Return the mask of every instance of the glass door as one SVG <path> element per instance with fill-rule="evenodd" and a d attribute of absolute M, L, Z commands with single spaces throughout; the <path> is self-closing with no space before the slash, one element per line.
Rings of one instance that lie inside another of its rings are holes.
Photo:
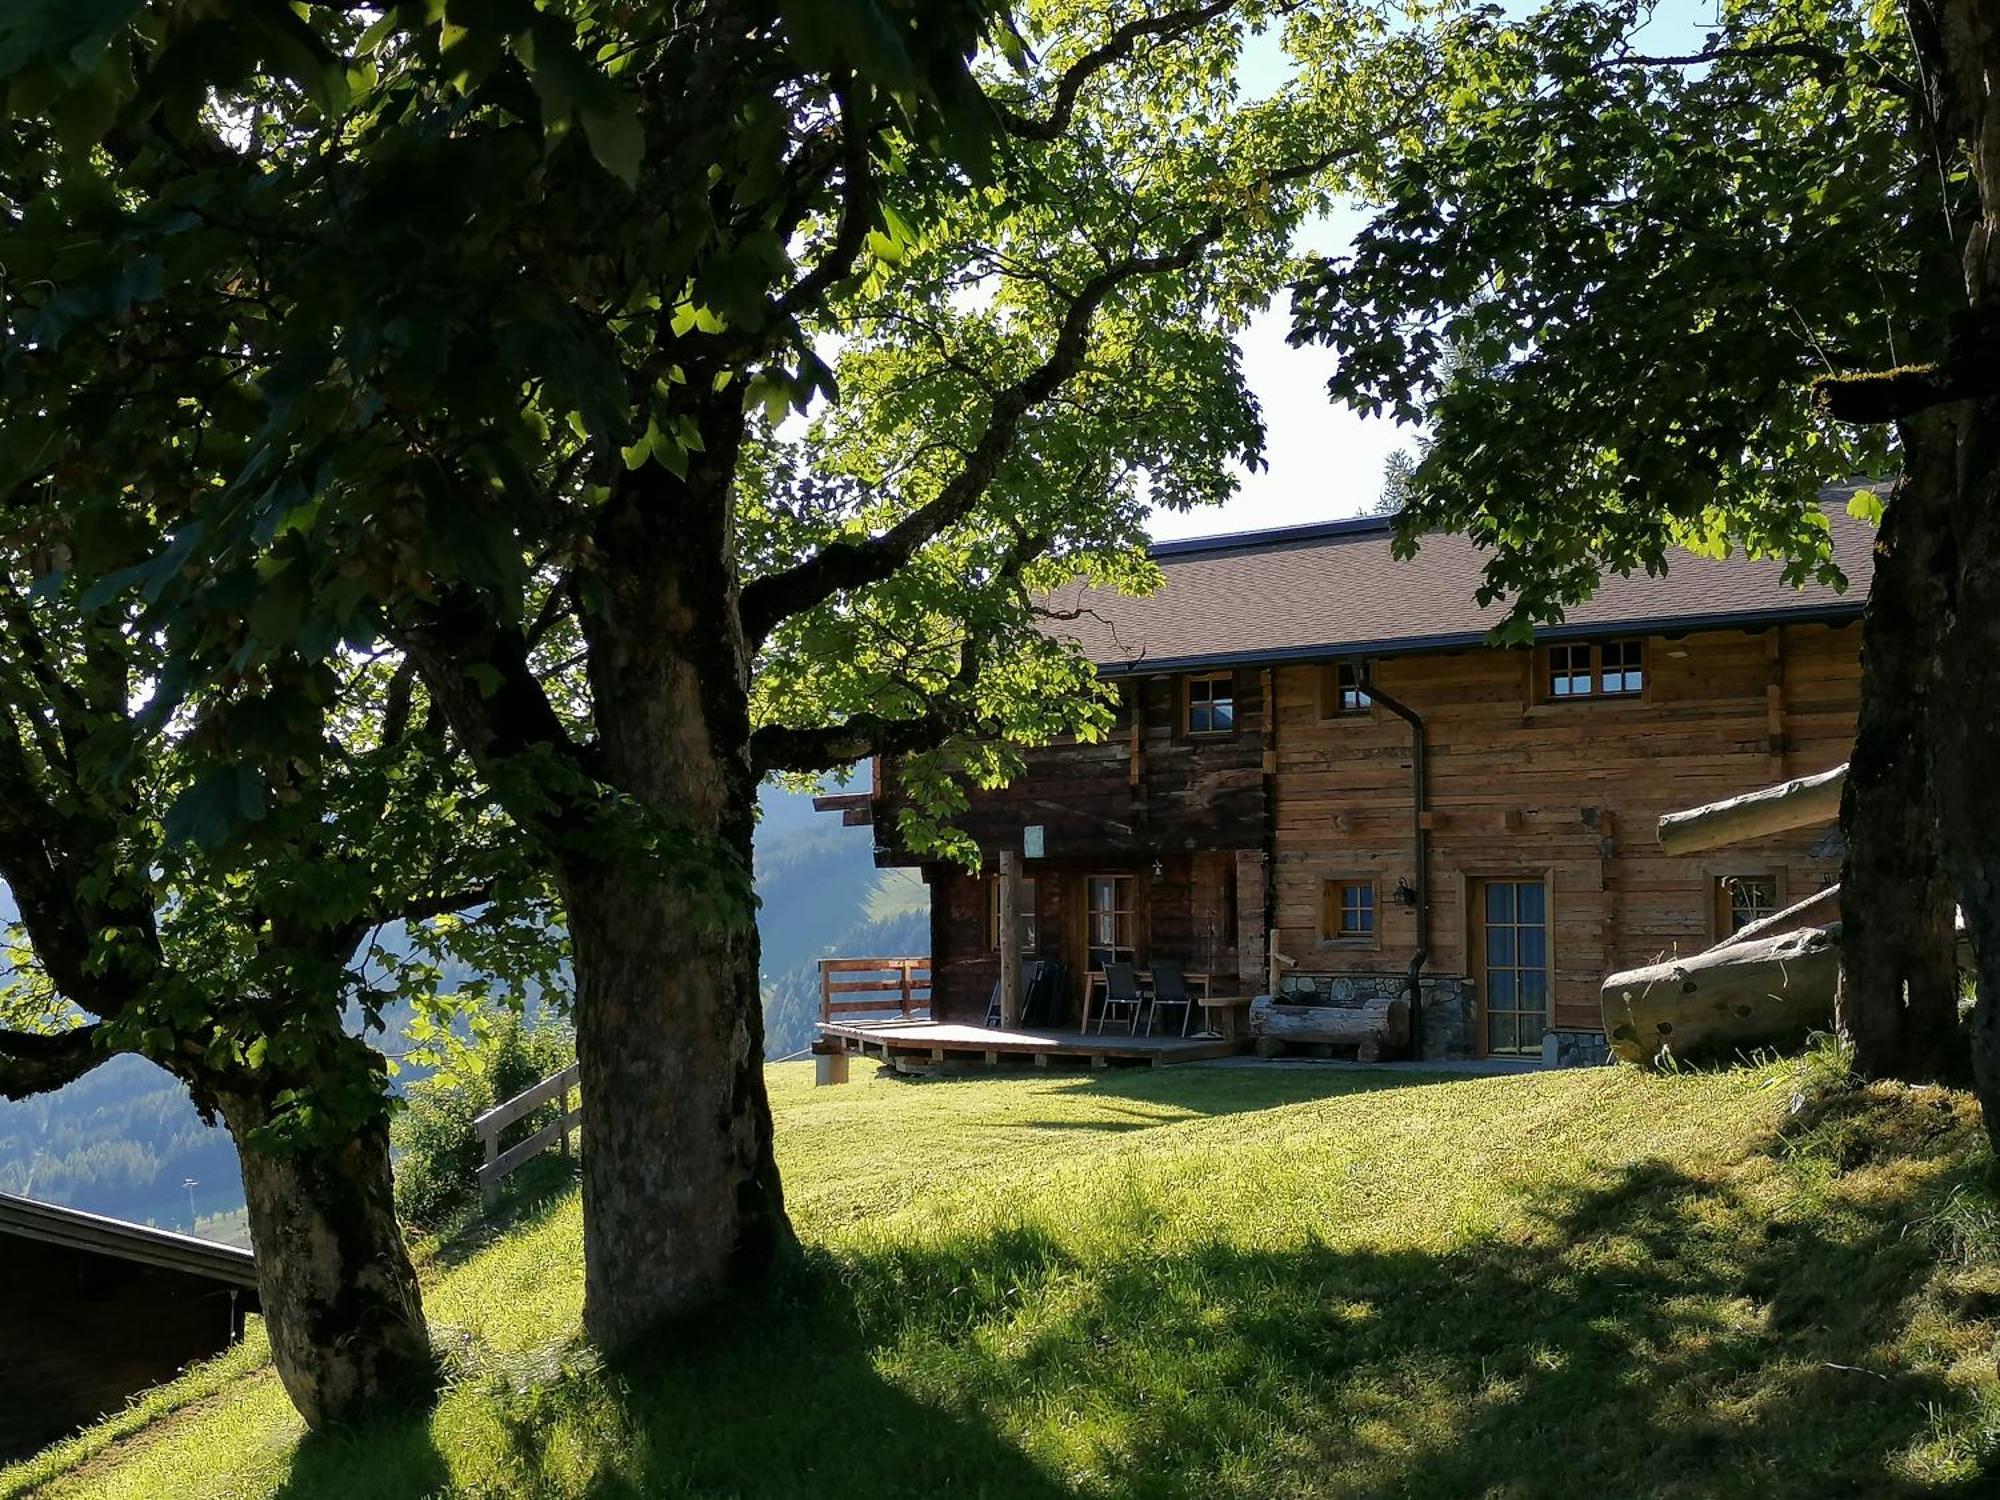
<path fill-rule="evenodd" d="M 1480 991 L 1484 1050 L 1493 1055 L 1539 1054 L 1547 1018 L 1549 989 L 1547 899 L 1542 881 L 1481 881 L 1475 897 L 1475 968 Z"/>
<path fill-rule="evenodd" d="M 1107 962 L 1136 963 L 1135 879 L 1129 875 L 1091 875 L 1087 882 L 1087 966 L 1090 971 L 1098 971 Z"/>

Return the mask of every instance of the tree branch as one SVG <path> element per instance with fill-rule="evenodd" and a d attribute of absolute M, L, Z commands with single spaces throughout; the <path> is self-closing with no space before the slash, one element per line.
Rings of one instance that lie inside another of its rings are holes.
<path fill-rule="evenodd" d="M 459 912 L 488 904 L 495 898 L 495 888 L 490 884 L 482 884 L 442 894 L 411 898 L 401 903 L 398 909 L 389 915 L 394 919 L 407 922 L 418 921 Z"/>
<path fill-rule="evenodd" d="M 1821 409 L 1838 421 L 1864 425 L 1882 424 L 1902 420 L 1937 406 L 2000 392 L 2000 371 L 1983 362 L 1960 360 L 1945 363 L 1907 366 L 1885 371 L 1820 377 L 1811 384 L 1815 399 Z"/>
<path fill-rule="evenodd" d="M 12 1101 L 54 1091 L 90 1072 L 115 1054 L 99 1045 L 100 1027 L 94 1023 L 54 1035 L 0 1031 L 0 1096 Z"/>
<path fill-rule="evenodd" d="M 1074 374 L 1085 359 L 1092 320 L 1100 306 L 1123 282 L 1190 266 L 1224 234 L 1224 222 L 1220 215 L 1172 251 L 1152 256 L 1128 256 L 1110 264 L 1087 282 L 1066 311 L 1053 347 L 1039 366 L 994 396 L 987 426 L 961 470 L 936 496 L 876 538 L 831 541 L 816 554 L 790 568 L 752 581 L 743 588 L 739 609 L 747 644 L 755 651 L 778 623 L 813 607 L 836 594 L 888 578 L 936 535 L 971 514 L 1014 445 L 1024 418 Z"/>
<path fill-rule="evenodd" d="M 1210 0 L 1203 4 L 1155 16 L 1141 16 L 1116 27 L 1104 43 L 1085 54 L 1058 79 L 1050 114 L 1037 120 L 1001 105 L 998 116 L 1010 134 L 1021 139 L 1046 142 L 1057 138 L 1070 126 L 1081 92 L 1090 79 L 1108 67 L 1132 56 L 1142 40 L 1169 41 L 1199 28 L 1235 7 L 1237 0 Z"/>
<path fill-rule="evenodd" d="M 1670 68 L 1702 66 L 1729 60 L 1758 60 L 1786 58 L 1820 64 L 1825 69 L 1836 72 L 1847 68 L 1850 58 L 1837 49 L 1801 40 L 1716 47 L 1679 55 L 1654 55 L 1624 53 L 1604 58 L 1597 66 L 1601 69 L 1620 67 L 1647 67 Z M 1919 90 L 1884 67 L 1877 70 L 1876 81 L 1885 92 L 1907 103 L 1918 103 L 1921 98 Z"/>
<path fill-rule="evenodd" d="M 868 133 L 852 90 L 844 84 L 835 90 L 841 116 L 843 191 L 840 216 L 833 239 L 811 269 L 776 299 L 777 326 L 819 297 L 843 275 L 859 254 L 867 234 L 871 182 Z"/>
<path fill-rule="evenodd" d="M 925 715 L 909 719 L 896 719 L 876 714 L 859 714 L 837 725 L 806 727 L 771 725 L 754 731 L 751 740 L 752 765 L 759 780 L 774 772 L 820 772 L 851 765 L 875 755 L 905 754 L 932 748 L 976 726 L 972 713 L 942 704 Z"/>

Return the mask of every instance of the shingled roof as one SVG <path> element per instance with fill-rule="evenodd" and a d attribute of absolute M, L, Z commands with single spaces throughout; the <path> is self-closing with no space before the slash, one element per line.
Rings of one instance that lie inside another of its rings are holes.
<path fill-rule="evenodd" d="M 1157 592 L 1140 598 L 1075 585 L 1047 601 L 1053 610 L 1086 612 L 1049 628 L 1075 641 L 1105 674 L 1174 671 L 1213 665 L 1319 660 L 1342 655 L 1383 656 L 1475 646 L 1504 615 L 1504 606 L 1476 604 L 1485 555 L 1462 535 L 1429 535 L 1409 561 L 1392 557 L 1390 518 L 1364 518 L 1156 545 L 1150 550 L 1165 579 Z M 1784 582 L 1779 561 L 1675 555 L 1666 576 L 1607 576 L 1593 599 L 1569 610 L 1566 621 L 1537 632 L 1543 641 L 1628 633 L 1662 633 L 1785 622 L 1846 621 L 1860 616 L 1872 572 L 1874 529 L 1846 513 L 1847 488 L 1826 494 L 1835 554 L 1850 583 L 1844 593 L 1815 582 L 1797 590 Z"/>

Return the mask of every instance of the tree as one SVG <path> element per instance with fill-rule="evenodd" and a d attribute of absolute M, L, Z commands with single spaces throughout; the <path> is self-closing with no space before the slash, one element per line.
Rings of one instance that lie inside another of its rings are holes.
<path fill-rule="evenodd" d="M 144 559 L 158 539 L 98 504 L 97 456 L 82 431 L 46 449 L 42 474 L 7 491 L 0 545 L 0 865 L 27 939 L 0 999 L 0 1094 L 13 1099 L 62 1087 L 117 1054 L 145 1055 L 187 1086 L 205 1117 L 221 1119 L 238 1148 L 264 1313 L 278 1374 L 301 1413 L 317 1426 L 430 1375 L 430 1347 L 417 1284 L 391 1208 L 386 1060 L 365 1035 L 396 1000 L 422 1004 L 434 1023 L 451 1009 L 425 956 L 469 955 L 498 972 L 543 970 L 544 941 L 518 946 L 525 963 L 502 961 L 510 921 L 534 911 L 534 880 L 520 876 L 505 823 L 437 743 L 443 732 L 407 665 L 356 658 L 343 684 L 322 664 L 267 671 L 265 694 L 241 708 L 192 699 L 168 719 L 148 692 L 172 671 L 154 640 L 92 578 Z M 162 447 L 176 447 L 172 418 L 137 380 L 117 392 L 131 422 L 156 422 Z M 381 925 L 414 923 L 412 957 L 378 944 Z M 204 771 L 204 744 L 228 743 L 235 764 Z M 151 470 L 163 504 L 174 488 L 170 460 Z M 472 906 L 485 908 L 473 921 L 438 921 Z M 224 845 L 220 835 L 242 815 L 249 825 Z"/>
<path fill-rule="evenodd" d="M 1904 468 L 1885 510 L 1863 640 L 1862 710 L 1845 803 L 1841 1020 L 1863 1074 L 1939 1078 L 1962 1069 L 1950 883 L 1928 793 L 1934 670 L 1948 608 L 1940 574 L 1952 457 L 1936 416 L 1916 414 L 1892 429 L 1845 426 L 1823 402 L 1824 378 L 1871 369 L 1938 345 L 1962 296 L 1954 260 L 1970 223 L 1970 199 L 1950 168 L 1957 148 L 1935 134 L 1903 21 L 1885 8 L 1840 0 L 1756 0 L 1724 6 L 1717 31 L 1682 55 L 1647 53 L 1645 6 L 1558 1 L 1517 22 L 1482 8 L 1442 27 L 1436 41 L 1451 103 L 1400 156 L 1351 260 L 1321 265 L 1298 289 L 1296 333 L 1341 351 L 1331 393 L 1366 408 L 1433 417 L 1434 443 L 1413 475 L 1402 545 L 1432 526 L 1466 530 L 1491 551 L 1483 596 L 1511 599 L 1510 639 L 1588 596 L 1604 571 L 1663 570 L 1674 547 L 1783 555 L 1791 577 L 1835 578 L 1818 498 L 1827 483 Z"/>
<path fill-rule="evenodd" d="M 1142 581 L 1141 500 L 1184 505 L 1225 495 L 1230 458 L 1255 459 L 1259 433 L 1229 335 L 1291 273 L 1290 228 L 1367 170 L 1398 115 L 1420 107 L 1413 47 L 1362 8 L 1219 0 L 1163 8 L 1091 0 L 635 5 L 456 0 L 446 5 L 138 7 L 129 0 L 82 13 L 44 5 L 0 34 L 16 129 L 58 138 L 25 186 L 14 240 L 48 240 L 17 293 L 43 318 L 119 287 L 122 319 L 85 358 L 39 368 L 12 403 L 68 430 L 87 391 L 134 360 L 190 404 L 218 479 L 182 516 L 144 587 L 189 679 L 254 703 L 242 664 L 382 632 L 416 663 L 464 751 L 555 868 L 574 946 L 578 1053 L 591 1116 L 584 1180 L 587 1327 L 611 1349 L 765 1270 L 790 1244 L 761 1074 L 756 939 L 748 905 L 752 800 L 760 778 L 924 750 L 905 787 L 948 811 L 957 778 L 1004 771 L 1005 742 L 1104 723 L 1085 665 L 1035 629 L 1034 594 L 1065 575 Z M 1317 70 L 1255 103 L 1237 98 L 1234 65 L 1247 29 L 1281 14 Z"/>

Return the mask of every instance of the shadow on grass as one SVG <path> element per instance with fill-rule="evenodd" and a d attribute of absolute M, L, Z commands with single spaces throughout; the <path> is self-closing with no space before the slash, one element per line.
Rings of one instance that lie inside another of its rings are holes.
<path fill-rule="evenodd" d="M 1951 1490 L 1907 1477 L 1897 1458 L 1944 1423 L 1977 1426 L 1974 1396 L 1904 1362 L 1901 1345 L 1935 1251 L 1911 1226 L 1940 1189 L 1923 1178 L 1814 1212 L 1771 1216 L 1757 1187 L 1650 1162 L 1607 1173 L 1533 1204 L 1534 1235 L 1477 1240 L 1442 1254 L 1312 1246 L 1277 1254 L 1206 1243 L 1187 1252 L 1078 1263 L 1057 1243 L 1024 1231 L 890 1252 L 851 1263 L 845 1273 L 870 1342 L 894 1351 L 907 1384 L 940 1403 L 1025 1429 L 1068 1454 L 1094 1495 L 1556 1496 L 1882 1496 L 1992 1493 L 1990 1475 Z M 1832 1140 L 1866 1143 L 1872 1166 L 1919 1163 L 1936 1150 L 1936 1132 L 1912 1109 L 1872 1113 L 1839 1107 L 1776 1148 L 1818 1156 Z"/>
<path fill-rule="evenodd" d="M 1923 1487 L 1897 1459 L 1942 1424 L 1974 1425 L 1969 1392 L 1907 1362 L 1902 1352 L 1937 1251 L 1918 1226 L 1946 1188 L 1970 1189 L 1973 1166 L 1942 1183 L 1917 1167 L 1963 1145 L 1962 1129 L 1905 1102 L 1879 1108 L 1857 1096 L 1808 1113 L 1771 1147 L 1784 1166 L 1697 1176 L 1656 1161 L 1599 1172 L 1531 1202 L 1532 1234 L 1475 1238 L 1441 1253 L 1308 1243 L 1282 1253 L 1209 1241 L 1169 1252 L 1138 1241 L 1114 1257 L 1085 1259 L 1039 1230 L 1021 1226 L 862 1254 L 816 1255 L 776 1298 L 662 1335 L 644 1358 L 604 1366 L 573 1350 L 535 1379 L 484 1376 L 491 1437 L 474 1493 L 602 1496 L 978 1496 L 993 1500 L 1272 1496 L 1391 1500 L 1897 1496 L 1992 1493 L 1991 1477 Z M 366 1434 L 399 1464 L 393 1490 L 357 1488 L 347 1438 L 301 1447 L 287 1496 L 425 1495 L 447 1484 L 425 1423 L 416 1417 Z M 1774 1195 L 1756 1173 L 1838 1174 L 1883 1168 L 1866 1191 L 1818 1201 Z"/>

